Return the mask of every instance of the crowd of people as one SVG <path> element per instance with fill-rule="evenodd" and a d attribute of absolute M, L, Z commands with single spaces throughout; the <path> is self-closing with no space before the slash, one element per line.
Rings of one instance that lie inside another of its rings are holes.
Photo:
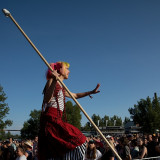
<path fill-rule="evenodd" d="M 156 157 L 160 156 L 160 136 L 158 135 L 138 135 L 140 134 L 133 135 L 129 135 L 117 136 L 107 135 L 106 138 L 112 147 L 111 149 L 107 143 L 98 136 L 93 136 L 87 137 L 87 144 L 85 154 L 85 160 L 113 160 L 117 159 L 113 151 L 113 149 L 116 151 L 121 158 L 123 160 L 141 159 L 149 157 Z M 38 136 L 36 136 L 34 140 L 18 141 L 14 140 L 14 142 L 12 138 L 3 142 L 0 142 L 0 160 L 38 160 L 37 156 L 38 150 L 37 145 L 38 147 Z"/>
<path fill-rule="evenodd" d="M 9 138 L 8 140 L 1 142 L 0 143 L 0 160 L 38 160 L 37 155 L 38 151 L 37 146 L 38 148 L 38 136 L 36 136 L 34 140 L 24 140 L 26 141 L 20 140 L 22 141 L 14 140 L 13 142 L 13 138 Z"/>
<path fill-rule="evenodd" d="M 118 136 L 114 136 L 108 135 L 106 137 L 108 141 L 112 147 L 112 149 L 108 146 L 108 145 L 104 143 L 104 141 L 99 138 L 96 137 L 88 138 L 88 145 L 86 151 L 86 160 L 99 160 L 97 159 L 104 160 L 115 160 L 116 158 L 115 153 L 114 155 L 113 148 L 116 151 L 121 158 L 123 160 L 141 159 L 146 158 L 152 157 L 156 157 L 160 156 L 160 138 L 159 134 L 155 135 L 156 134 L 150 135 L 141 135 L 137 134 L 133 135 L 129 134 L 129 135 Z M 93 148 L 94 148 L 99 152 L 92 151 L 94 150 Z M 94 143 L 94 147 L 92 145 L 92 143 Z"/>

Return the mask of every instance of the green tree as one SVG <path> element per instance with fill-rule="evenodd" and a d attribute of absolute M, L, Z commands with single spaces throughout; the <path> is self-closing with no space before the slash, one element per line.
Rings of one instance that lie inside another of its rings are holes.
<path fill-rule="evenodd" d="M 95 114 L 94 113 L 91 117 L 91 118 L 97 127 L 98 127 L 98 122 L 100 127 L 102 124 L 102 120 L 100 116 Z M 95 129 L 92 124 L 90 125 L 91 131 L 95 131 Z"/>
<path fill-rule="evenodd" d="M 114 120 L 116 120 L 116 124 L 114 125 L 118 126 L 122 126 L 122 121 L 121 117 L 119 117 L 115 115 L 114 116 L 110 118 L 110 117 L 106 115 L 102 118 L 98 115 L 94 114 L 91 116 L 91 117 L 96 126 L 98 127 L 98 121 L 99 123 L 99 127 L 106 127 L 106 122 L 107 124 L 107 126 L 113 126 L 114 124 Z M 95 131 L 95 129 L 90 122 L 87 122 L 82 129 L 84 131 Z"/>
<path fill-rule="evenodd" d="M 157 98 L 157 94 L 155 93 L 152 101 L 151 98 L 147 97 L 145 101 L 145 99 L 141 99 L 141 100 L 137 102 L 139 103 L 132 108 L 129 108 L 129 112 L 135 124 L 139 124 L 142 128 L 142 131 L 145 133 L 154 133 L 156 129 L 159 129 L 160 127 L 160 107 L 159 98 Z"/>
<path fill-rule="evenodd" d="M 8 139 L 12 137 L 12 135 L 9 130 L 5 135 L 6 139 Z"/>
<path fill-rule="evenodd" d="M 87 122 L 84 126 L 83 128 L 82 126 L 82 131 L 91 131 L 91 126 L 90 122 Z"/>
<path fill-rule="evenodd" d="M 159 104 L 160 98 L 158 98 L 156 93 L 154 93 L 154 99 L 153 97 L 152 105 L 154 112 L 155 115 L 154 116 L 155 121 L 154 128 L 156 129 L 160 129 L 156 127 L 160 126 L 159 124 L 160 122 L 160 102 Z"/>
<path fill-rule="evenodd" d="M 110 120 L 109 116 L 105 115 L 102 119 L 102 125 L 100 126 L 104 126 L 103 127 L 107 125 L 108 126 L 110 126 Z"/>
<path fill-rule="evenodd" d="M 103 121 L 102 120 L 100 116 L 95 114 L 94 113 L 91 117 L 92 121 L 94 122 L 97 127 L 98 127 L 98 123 L 99 121 L 99 126 L 102 126 Z M 82 130 L 85 131 L 95 131 L 95 129 L 90 122 L 87 122 L 84 126 L 83 128 L 82 126 Z"/>
<path fill-rule="evenodd" d="M 123 124 L 125 124 L 131 121 L 130 118 L 126 117 L 125 118 Z"/>
<path fill-rule="evenodd" d="M 114 116 L 110 118 L 110 122 L 112 127 L 114 124 L 115 121 L 115 126 L 122 126 L 122 121 L 121 117 L 119 117 L 115 115 Z"/>
<path fill-rule="evenodd" d="M 4 93 L 3 88 L 0 84 L 0 139 L 4 139 L 3 138 L 5 134 L 3 130 L 4 129 L 8 127 L 6 126 L 11 126 L 13 122 L 12 121 L 7 119 L 7 120 L 4 119 L 8 116 L 6 115 L 10 113 L 9 112 L 10 109 L 7 103 L 5 103 L 5 102 L 7 98 L 5 92 Z"/>
<path fill-rule="evenodd" d="M 70 101 L 67 101 L 65 105 L 66 109 L 66 112 L 67 122 L 80 129 L 81 129 L 81 117 L 82 119 L 80 108 L 76 105 L 72 105 L 74 104 Z"/>
<path fill-rule="evenodd" d="M 95 114 L 93 114 L 91 118 L 92 118 L 93 122 L 98 126 L 98 121 L 101 122 L 102 120 L 100 116 Z M 100 123 L 99 124 L 100 126 Z"/>
<path fill-rule="evenodd" d="M 34 137 L 38 135 L 40 123 L 40 116 L 41 110 L 35 110 L 31 111 L 30 115 L 30 119 L 28 121 L 24 122 L 23 127 L 21 130 L 21 137 L 24 139 L 34 139 Z"/>

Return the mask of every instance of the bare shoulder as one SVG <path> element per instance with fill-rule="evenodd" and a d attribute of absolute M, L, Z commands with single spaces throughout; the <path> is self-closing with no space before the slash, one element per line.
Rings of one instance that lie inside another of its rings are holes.
<path fill-rule="evenodd" d="M 50 78 L 46 83 L 46 84 L 43 90 L 43 94 L 45 94 L 47 89 L 48 89 L 51 84 L 51 83 L 52 82 Z"/>

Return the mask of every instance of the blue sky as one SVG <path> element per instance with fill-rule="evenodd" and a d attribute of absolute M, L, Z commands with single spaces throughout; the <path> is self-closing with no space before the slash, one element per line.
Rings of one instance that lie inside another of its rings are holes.
<path fill-rule="evenodd" d="M 71 92 L 80 92 L 92 90 L 98 82 L 101 84 L 100 93 L 94 96 L 93 100 L 88 97 L 77 100 L 89 115 L 98 114 L 102 117 L 105 115 L 111 116 L 115 115 L 119 116 L 123 119 L 130 116 L 128 110 L 129 108 L 134 106 L 140 99 L 149 96 L 152 98 L 155 91 L 160 97 L 160 76 L 159 72 L 160 48 L 160 9 L 160 0 L 136 0 L 132 1 L 124 0 L 99 0 L 44 0 L 25 1 L 11 0 L 2 0 L 0 3 L 1 9 L 5 8 L 9 10 L 14 18 L 22 28 L 49 63 L 59 61 L 66 61 L 70 63 L 70 76 L 68 80 L 64 82 Z M 41 109 L 42 97 L 42 91 L 46 81 L 45 74 L 47 67 L 24 37 L 16 27 L 12 21 L 1 12 L 0 15 L 0 42 L 1 46 L 0 59 L 0 65 L 1 71 L 0 82 L 8 98 L 6 102 L 11 109 L 7 118 L 13 120 L 13 126 L 9 129 L 21 129 L 23 125 L 24 121 L 28 120 L 31 110 L 37 109 Z M 82 116 L 82 126 L 87 122 L 86 116 Z"/>

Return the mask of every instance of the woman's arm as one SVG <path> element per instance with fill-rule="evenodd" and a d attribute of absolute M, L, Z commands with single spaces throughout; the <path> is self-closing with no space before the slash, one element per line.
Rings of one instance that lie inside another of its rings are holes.
<path fill-rule="evenodd" d="M 139 158 L 141 159 L 144 158 L 145 154 L 147 154 L 147 149 L 144 145 L 143 148 L 142 153 Z"/>
<path fill-rule="evenodd" d="M 55 87 L 57 82 L 57 78 L 59 75 L 55 69 L 51 74 L 51 77 L 47 82 L 43 91 L 44 95 L 44 100 L 42 100 L 46 103 L 48 103 L 50 100 L 54 92 Z"/>
<path fill-rule="evenodd" d="M 44 97 L 43 101 L 46 103 L 48 103 L 50 100 L 54 92 L 55 87 L 57 82 L 57 77 L 60 76 L 55 69 L 51 74 L 51 77 L 47 82 L 43 91 L 44 95 Z"/>
<path fill-rule="evenodd" d="M 78 93 L 71 93 L 73 96 L 74 97 L 77 99 L 80 98 L 87 96 L 91 96 L 89 95 L 94 94 L 101 92 L 98 90 L 100 86 L 100 84 L 97 84 L 96 88 L 94 90 L 86 92 Z M 65 96 L 71 98 L 67 91 L 66 90 Z"/>
<path fill-rule="evenodd" d="M 52 78 L 48 80 L 44 89 L 44 102 L 48 103 L 50 100 L 52 96 L 57 82 L 55 78 Z"/>

